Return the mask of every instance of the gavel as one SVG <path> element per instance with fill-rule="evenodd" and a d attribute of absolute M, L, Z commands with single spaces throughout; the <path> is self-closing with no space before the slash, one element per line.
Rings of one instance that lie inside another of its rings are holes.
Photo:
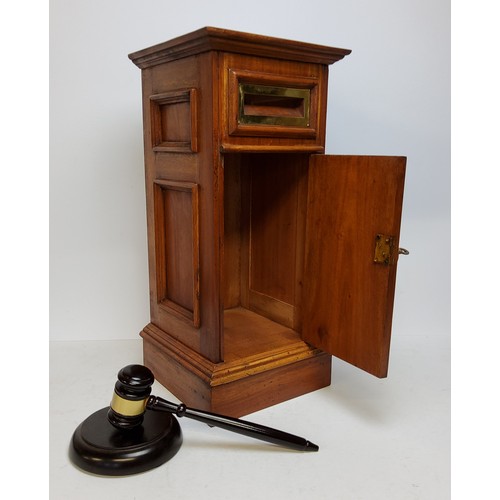
<path fill-rule="evenodd" d="M 69 456 L 74 465 L 83 470 L 95 474 L 109 476 L 121 476 L 144 472 L 161 465 L 175 456 L 183 442 L 182 432 L 176 417 L 185 417 L 246 436 L 298 451 L 318 451 L 319 447 L 303 438 L 271 428 L 234 418 L 189 408 L 184 403 L 176 404 L 150 394 L 155 375 L 146 367 L 141 365 L 128 365 L 119 371 L 110 406 L 98 410 L 85 419 L 74 431 L 69 450 Z"/>
<path fill-rule="evenodd" d="M 211 427 L 216 427 L 298 451 L 318 451 L 319 447 L 304 438 L 275 429 L 243 420 L 191 408 L 182 403 L 176 404 L 151 394 L 151 387 L 154 382 L 154 375 L 147 367 L 140 365 L 129 365 L 118 371 L 118 380 L 115 385 L 113 397 L 107 415 L 109 421 L 115 428 L 126 432 L 136 428 L 142 424 L 145 412 L 149 410 L 167 412 L 176 416 L 189 418 L 207 424 Z"/>

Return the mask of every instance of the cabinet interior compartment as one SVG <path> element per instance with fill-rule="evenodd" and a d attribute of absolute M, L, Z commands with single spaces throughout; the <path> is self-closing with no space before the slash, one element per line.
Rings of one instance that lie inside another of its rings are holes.
<path fill-rule="evenodd" d="M 301 320 L 301 290 L 303 267 L 309 154 L 263 154 L 239 153 L 224 155 L 224 253 L 223 288 L 224 314 L 224 360 L 229 361 L 283 348 L 293 343 L 300 342 Z"/>

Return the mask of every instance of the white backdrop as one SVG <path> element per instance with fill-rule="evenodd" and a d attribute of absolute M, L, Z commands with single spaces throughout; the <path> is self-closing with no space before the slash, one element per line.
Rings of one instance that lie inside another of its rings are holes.
<path fill-rule="evenodd" d="M 51 0 L 50 109 L 51 164 L 50 173 L 50 339 L 57 340 L 138 338 L 138 333 L 149 320 L 145 203 L 143 166 L 140 70 L 129 61 L 127 54 L 208 25 L 352 49 L 352 54 L 331 67 L 327 132 L 327 153 L 398 155 L 408 156 L 401 242 L 412 253 L 399 261 L 393 333 L 422 335 L 449 334 L 450 310 L 450 4 L 444 0 L 269 0 L 246 3 L 223 0 L 200 1 L 146 0 Z"/>

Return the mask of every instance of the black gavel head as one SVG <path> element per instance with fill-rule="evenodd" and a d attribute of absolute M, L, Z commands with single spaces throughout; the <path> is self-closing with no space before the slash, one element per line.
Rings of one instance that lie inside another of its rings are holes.
<path fill-rule="evenodd" d="M 147 367 L 140 365 L 129 365 L 118 371 L 118 381 L 116 382 L 114 392 L 108 413 L 108 421 L 116 428 L 122 430 L 126 430 L 134 428 L 140 425 L 143 420 L 147 402 L 151 392 L 151 387 L 154 382 L 154 375 Z"/>

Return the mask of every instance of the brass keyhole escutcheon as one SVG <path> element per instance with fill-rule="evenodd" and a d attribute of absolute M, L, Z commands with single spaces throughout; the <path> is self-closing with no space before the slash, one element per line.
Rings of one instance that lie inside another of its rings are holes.
<path fill-rule="evenodd" d="M 394 263 L 396 259 L 394 253 L 394 237 L 389 235 L 377 234 L 375 238 L 375 245 L 374 262 L 379 264 L 388 265 Z M 404 248 L 397 248 L 397 255 L 409 255 L 409 251 Z"/>

